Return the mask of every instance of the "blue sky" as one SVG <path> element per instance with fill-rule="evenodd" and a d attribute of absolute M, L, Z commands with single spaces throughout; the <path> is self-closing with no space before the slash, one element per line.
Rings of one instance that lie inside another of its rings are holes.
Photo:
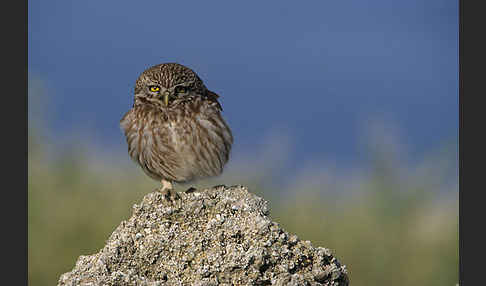
<path fill-rule="evenodd" d="M 178 62 L 194 69 L 210 89 L 220 94 L 225 116 L 235 135 L 235 152 L 244 153 L 259 148 L 270 134 L 283 134 L 291 138 L 292 150 L 289 155 L 291 162 L 298 164 L 318 158 L 349 164 L 359 163 L 363 158 L 360 145 L 363 128 L 371 118 L 379 118 L 397 127 L 411 154 L 421 155 L 449 140 L 456 140 L 458 127 L 458 3 L 450 0 L 410 1 L 387 0 L 367 1 L 176 1 L 48 1 L 30 0 L 29 5 L 28 65 L 30 75 L 42 80 L 48 88 L 49 122 L 56 136 L 70 134 L 81 128 L 89 131 L 99 144 L 107 148 L 124 149 L 125 143 L 118 125 L 121 117 L 131 106 L 135 79 L 145 68 L 164 62 Z"/>

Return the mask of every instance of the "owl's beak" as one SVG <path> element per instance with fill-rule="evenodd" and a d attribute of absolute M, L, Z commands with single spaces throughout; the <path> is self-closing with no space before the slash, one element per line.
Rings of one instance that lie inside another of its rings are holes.
<path fill-rule="evenodd" d="M 167 106 L 168 106 L 169 97 L 169 93 L 170 92 L 166 91 L 162 94 L 163 98 L 163 101 L 166 107 Z"/>

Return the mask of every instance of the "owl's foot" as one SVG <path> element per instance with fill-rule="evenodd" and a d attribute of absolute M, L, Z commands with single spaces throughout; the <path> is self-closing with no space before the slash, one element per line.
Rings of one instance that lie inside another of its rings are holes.
<path fill-rule="evenodd" d="M 174 201 L 180 199 L 180 197 L 177 193 L 173 188 L 172 184 L 170 181 L 162 180 L 161 182 L 162 184 L 162 188 L 158 190 L 166 199 L 170 201 Z"/>
<path fill-rule="evenodd" d="M 173 202 L 179 199 L 180 199 L 180 197 L 178 193 L 174 190 L 172 189 L 160 189 L 159 191 L 168 201 L 172 201 Z"/>

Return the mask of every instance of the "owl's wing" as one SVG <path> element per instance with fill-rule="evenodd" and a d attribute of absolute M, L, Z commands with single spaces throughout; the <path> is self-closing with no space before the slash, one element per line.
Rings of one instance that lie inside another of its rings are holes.
<path fill-rule="evenodd" d="M 219 98 L 219 95 L 209 90 L 207 90 L 207 97 L 210 102 L 215 103 L 219 110 L 223 111 L 222 107 L 217 99 Z"/>

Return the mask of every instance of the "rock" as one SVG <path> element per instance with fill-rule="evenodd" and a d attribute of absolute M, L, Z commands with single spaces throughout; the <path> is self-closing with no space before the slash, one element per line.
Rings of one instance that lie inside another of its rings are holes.
<path fill-rule="evenodd" d="M 302 241 L 295 235 L 285 232 L 278 224 L 270 219 L 267 201 L 249 192 L 245 187 L 239 186 L 228 187 L 219 186 L 211 189 L 193 191 L 189 193 L 179 193 L 180 200 L 171 201 L 158 192 L 148 193 L 139 205 L 134 205 L 132 217 L 128 221 L 123 221 L 110 236 L 104 248 L 94 255 L 79 257 L 73 270 L 60 276 L 59 285 L 257 285 L 349 285 L 346 267 L 340 264 L 327 248 L 313 247 L 309 241 Z"/>

